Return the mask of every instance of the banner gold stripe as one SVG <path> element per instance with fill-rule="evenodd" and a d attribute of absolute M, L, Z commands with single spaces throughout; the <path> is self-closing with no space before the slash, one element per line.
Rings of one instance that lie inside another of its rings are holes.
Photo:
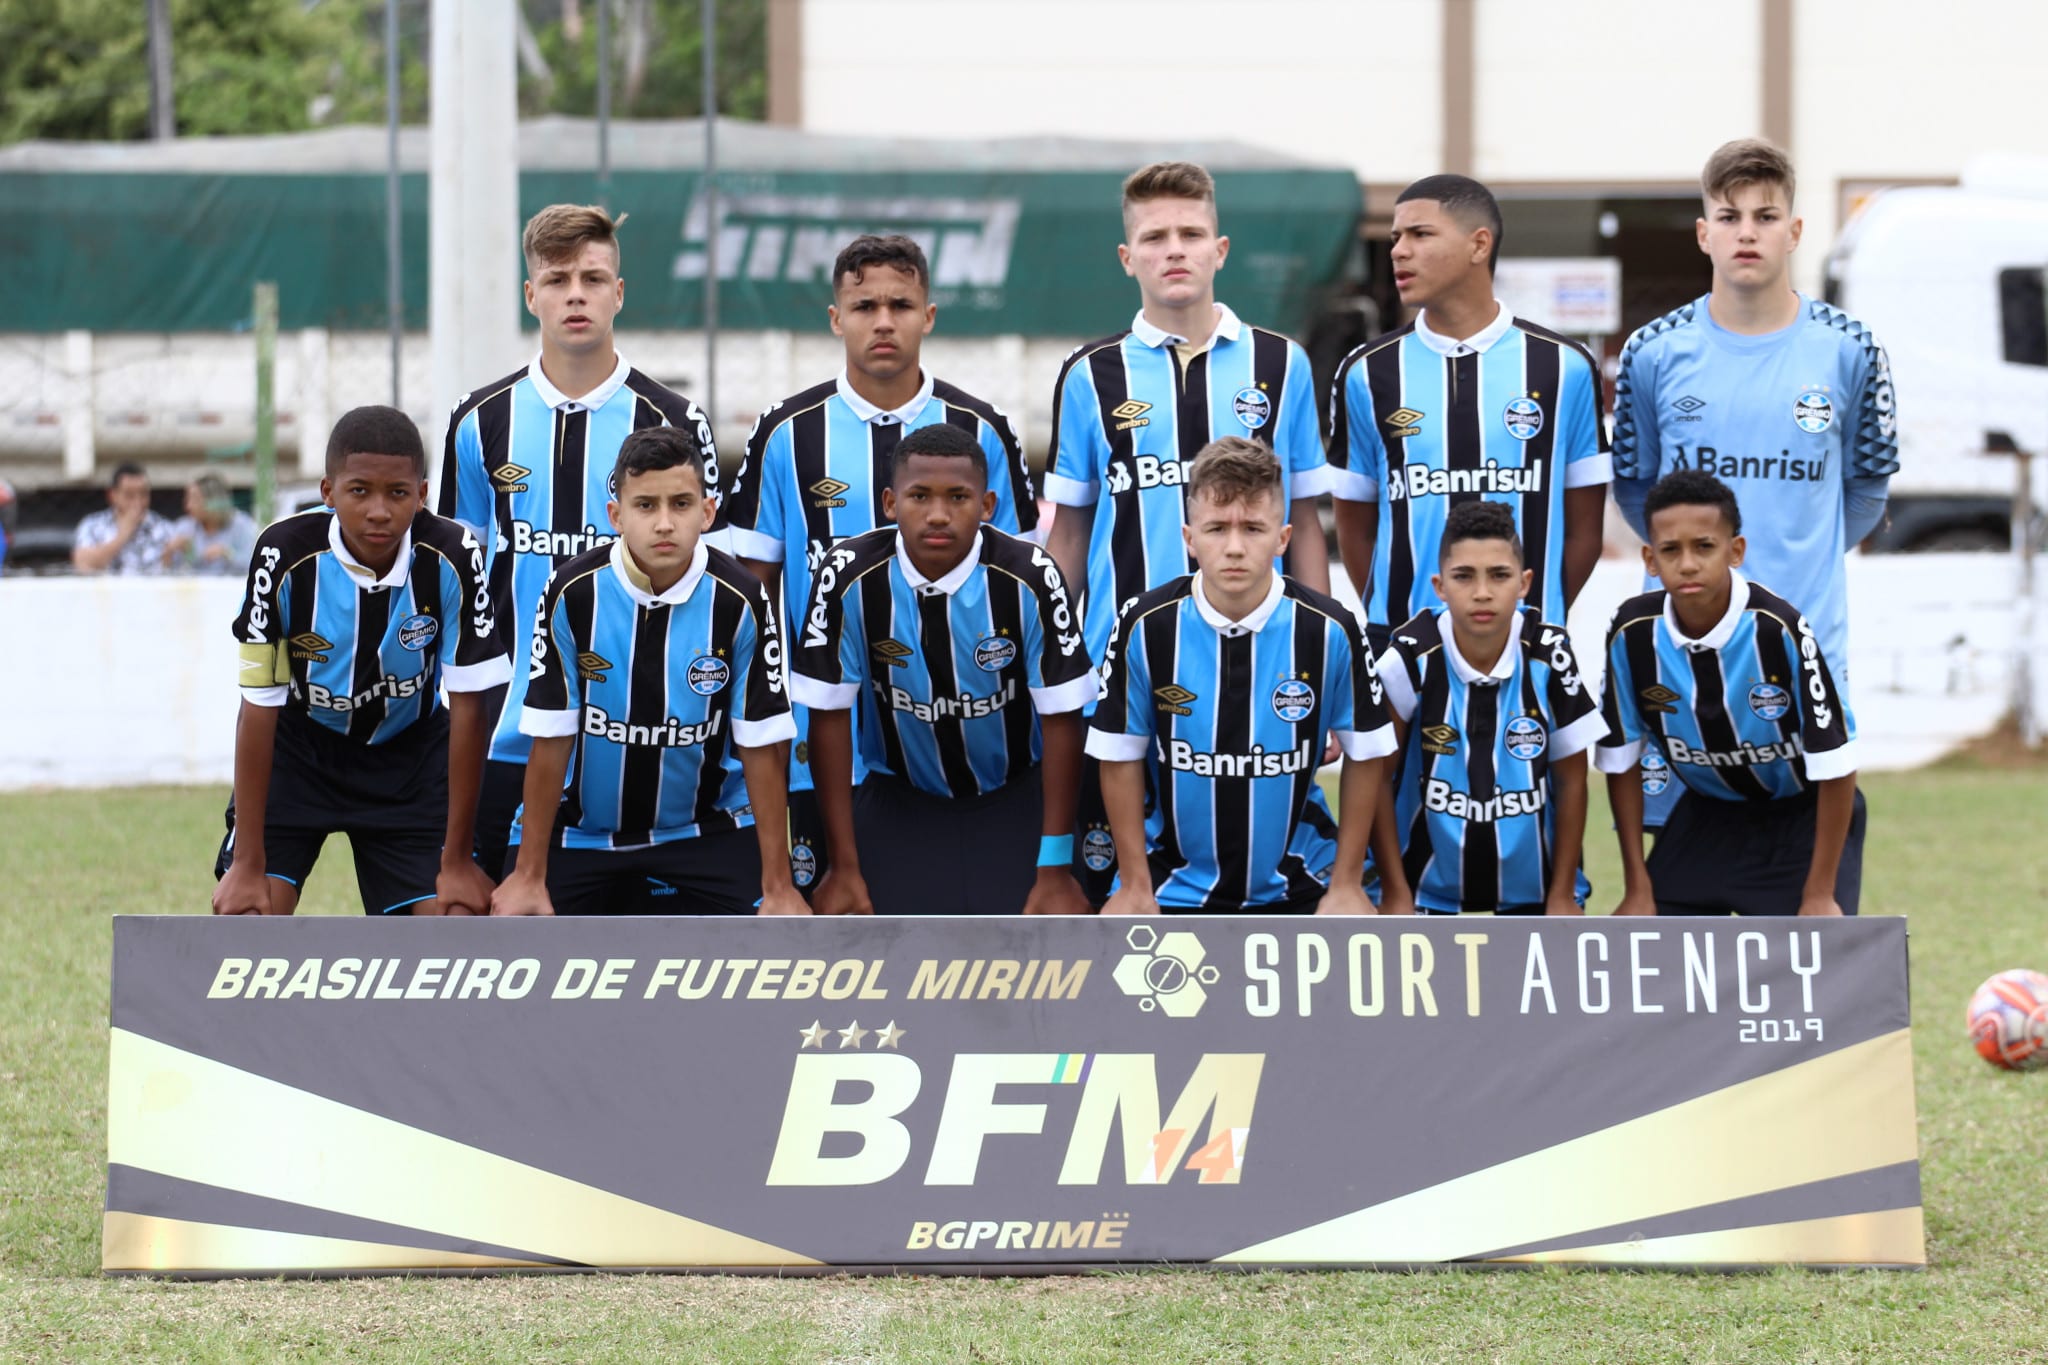
<path fill-rule="evenodd" d="M 540 1267 L 547 1263 L 199 1222 L 109 1210 L 103 1220 L 103 1270 L 121 1272 L 220 1271 L 269 1272 L 310 1269 L 358 1270 L 451 1267 Z"/>
<path fill-rule="evenodd" d="M 578 1182 L 117 1028 L 111 1031 L 108 1136 L 109 1163 L 363 1218 L 592 1265 L 816 1265 L 815 1259 Z M 319 1268 L 334 1263 L 319 1257 L 266 1269 Z M 238 1143 L 221 1139 L 239 1127 L 258 1136 Z"/>
<path fill-rule="evenodd" d="M 1559 1249 L 1498 1259 L 1503 1261 L 1706 1266 L 1787 1262 L 1814 1263 L 1925 1265 L 1924 1219 L 1919 1207 L 1861 1213 L 1785 1223 Z"/>
<path fill-rule="evenodd" d="M 1622 1224 L 1917 1159 L 1909 1031 L 1899 1030 L 1612 1127 L 1218 1257 L 1219 1262 L 1422 1262 L 1473 1257 L 1491 1249 L 1552 1241 L 1579 1231 Z M 1912 1256 L 1884 1258 L 1920 1264 L 1925 1247 L 1916 1247 Z"/>

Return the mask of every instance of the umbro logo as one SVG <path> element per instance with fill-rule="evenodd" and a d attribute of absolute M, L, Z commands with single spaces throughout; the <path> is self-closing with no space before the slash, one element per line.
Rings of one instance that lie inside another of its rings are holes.
<path fill-rule="evenodd" d="M 813 506 L 821 508 L 839 508 L 847 505 L 846 500 L 839 496 L 849 490 L 850 485 L 827 476 L 810 485 L 808 491 L 814 495 Z"/>
<path fill-rule="evenodd" d="M 1421 728 L 1424 752 L 1442 755 L 1448 755 L 1454 751 L 1459 738 L 1459 733 L 1456 728 L 1446 724 L 1436 724 Z"/>
<path fill-rule="evenodd" d="M 317 633 L 307 631 L 290 637 L 288 641 L 290 656 L 294 659 L 323 663 L 328 661 L 328 656 L 322 652 L 333 648 L 332 643 Z"/>
<path fill-rule="evenodd" d="M 576 656 L 580 677 L 587 682 L 603 683 L 607 681 L 606 673 L 615 666 L 610 661 L 592 651 L 585 651 Z"/>
<path fill-rule="evenodd" d="M 1151 404 L 1135 400 L 1127 400 L 1111 410 L 1110 416 L 1119 419 L 1115 430 L 1122 431 L 1149 425 L 1149 419 L 1143 415 L 1151 410 Z"/>
<path fill-rule="evenodd" d="M 1192 714 L 1187 704 L 1198 699 L 1198 695 L 1174 683 L 1155 689 L 1154 695 L 1161 705 L 1161 709 L 1180 716 L 1188 716 Z"/>
<path fill-rule="evenodd" d="M 1687 394 L 1675 400 L 1672 406 L 1679 415 L 1673 420 L 1687 422 L 1696 422 L 1704 420 L 1699 414 L 1699 410 L 1707 406 L 1706 401 Z"/>
<path fill-rule="evenodd" d="M 1639 691 L 1639 697 L 1646 711 L 1659 714 L 1671 714 L 1676 710 L 1675 704 L 1680 698 L 1676 692 L 1660 684 Z"/>
<path fill-rule="evenodd" d="M 1421 421 L 1427 415 L 1422 411 L 1401 407 L 1384 419 L 1384 425 L 1389 428 L 1388 435 L 1398 438 L 1403 438 L 1419 434 Z"/>
<path fill-rule="evenodd" d="M 892 638 L 886 638 L 870 647 L 872 654 L 887 666 L 898 667 L 906 666 L 906 660 L 914 653 L 910 647 Z"/>
<path fill-rule="evenodd" d="M 508 463 L 491 470 L 491 479 L 498 491 L 507 493 L 525 491 L 529 485 L 521 481 L 530 476 L 531 470 L 513 463 Z"/>

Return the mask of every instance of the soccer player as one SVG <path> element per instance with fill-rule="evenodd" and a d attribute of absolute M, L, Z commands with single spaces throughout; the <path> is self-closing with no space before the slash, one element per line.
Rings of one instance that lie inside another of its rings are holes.
<path fill-rule="evenodd" d="M 1103 797 L 1116 847 L 1118 880 L 1105 914 L 1177 912 L 1372 913 L 1361 885 L 1384 757 L 1396 746 L 1367 644 L 1354 616 L 1332 599 L 1273 570 L 1291 535 L 1281 462 L 1268 447 L 1238 436 L 1211 443 L 1190 464 L 1183 541 L 1198 570 L 1141 594 L 1121 616 L 1086 745 L 1099 762 Z M 1333 820 L 1315 778 L 1326 742 L 1333 737 L 1343 752 L 1338 818 Z"/>
<path fill-rule="evenodd" d="M 344 413 L 329 437 L 321 494 L 326 505 L 276 522 L 259 535 L 235 632 L 240 647 L 242 692 L 228 830 L 217 861 L 214 912 L 291 914 L 328 834 L 348 833 L 366 913 L 479 914 L 488 908 L 492 884 L 472 859 L 473 826 L 488 726 L 483 693 L 506 682 L 512 670 L 487 594 L 482 548 L 464 527 L 426 511 L 426 455 L 418 428 L 395 408 L 371 406 Z"/>
<path fill-rule="evenodd" d="M 1579 871 L 1587 807 L 1586 750 L 1604 731 L 1597 700 L 1582 681 L 1566 631 L 1523 604 L 1533 587 L 1512 508 L 1491 500 L 1453 506 L 1444 519 L 1433 593 L 1445 605 L 1423 610 L 1396 629 L 1378 667 L 1403 745 L 1390 826 L 1382 823 L 1376 847 L 1382 912 L 1580 914 L 1588 890 Z"/>
<path fill-rule="evenodd" d="M 784 691 L 782 645 L 774 613 L 763 587 L 730 556 L 702 543 L 715 513 L 700 438 L 687 427 L 658 427 L 634 432 L 619 448 L 607 516 L 618 538 L 574 557 L 550 578 L 541 604 L 520 726 L 533 739 L 520 821 L 513 832 L 517 861 L 492 898 L 492 914 L 808 914 L 789 879 L 786 832 L 786 743 L 795 733 Z"/>
<path fill-rule="evenodd" d="M 1002 411 L 921 369 L 921 344 L 937 320 L 925 253 L 907 236 L 858 237 L 840 252 L 833 267 L 834 302 L 826 310 L 834 333 L 844 344 L 845 363 L 840 375 L 771 406 L 759 417 L 717 525 L 739 557 L 773 592 L 779 584 L 790 629 L 805 609 L 817 567 L 834 543 L 882 525 L 893 449 L 907 434 L 943 422 L 971 434 L 985 452 L 993 510 L 988 520 L 1000 530 L 1030 536 L 1037 528 L 1037 505 L 1020 443 Z M 810 895 L 826 869 L 828 848 L 809 765 L 808 709 L 799 704 L 790 797 L 793 875 L 800 890 Z"/>
<path fill-rule="evenodd" d="M 1450 509 L 1483 499 L 1511 509 L 1532 577 L 1529 598 L 1542 620 L 1561 623 L 1601 553 L 1605 489 L 1611 477 L 1597 363 L 1580 344 L 1509 312 L 1493 295 L 1493 276 L 1503 228 L 1498 204 L 1488 188 L 1464 176 L 1438 174 L 1410 184 L 1396 200 L 1391 264 L 1402 303 L 1419 311 L 1412 323 L 1356 349 L 1341 363 L 1334 385 L 1329 446 L 1340 553 L 1381 648 L 1388 627 L 1442 605 L 1432 572 Z"/>
<path fill-rule="evenodd" d="M 820 566 L 808 610 L 799 621 L 791 695 L 810 709 L 812 773 L 831 863 L 812 900 L 817 913 L 1091 913 L 1070 868 L 1083 743 L 1082 708 L 1099 690 L 1064 581 L 1045 550 L 993 527 L 986 451 L 966 430 L 941 422 L 915 430 L 896 446 L 881 516 L 896 523 L 838 543 Z M 857 706 L 866 778 L 854 789 L 852 709 Z"/>
<path fill-rule="evenodd" d="M 1084 585 L 1085 642 L 1092 658 L 1102 659 L 1120 611 L 1139 594 L 1187 576 L 1191 562 L 1183 539 L 1190 463 L 1209 442 L 1230 436 L 1254 438 L 1276 452 L 1282 468 L 1281 519 L 1303 529 L 1291 542 L 1290 574 L 1303 586 L 1326 593 L 1330 574 L 1316 500 L 1333 485 L 1319 437 L 1309 363 L 1300 345 L 1280 334 L 1248 325 L 1216 300 L 1215 279 L 1227 260 L 1230 239 L 1220 234 L 1213 178 L 1203 167 L 1185 162 L 1160 162 L 1139 169 L 1124 182 L 1121 198 L 1125 241 L 1117 250 L 1124 272 L 1136 281 L 1141 305 L 1128 330 L 1079 348 L 1066 360 L 1056 384 L 1052 443 L 1044 485 L 1058 508 L 1047 543 L 1069 583 Z M 1107 897 L 1116 856 L 1091 763 L 1084 779 L 1079 875 L 1096 903 Z"/>
<path fill-rule="evenodd" d="M 671 424 L 688 430 L 701 449 L 714 489 L 719 481 L 711 425 L 696 405 L 630 366 L 614 347 L 614 322 L 625 300 L 615 222 L 601 207 L 556 204 L 537 212 L 524 227 L 525 307 L 539 321 L 540 353 L 518 371 L 468 393 L 458 402 L 448 432 L 440 478 L 439 511 L 472 527 L 484 548 L 494 611 L 506 622 L 515 659 L 526 660 L 535 633 L 535 608 L 551 571 L 575 555 L 613 540 L 603 512 L 610 494 L 607 482 L 622 442 L 634 431 Z M 490 699 L 493 728 L 479 819 L 478 860 L 494 873 L 503 865 L 510 825 L 520 801 L 530 738 L 518 729 L 528 677 L 524 666 L 517 669 L 505 694 Z"/>
<path fill-rule="evenodd" d="M 1855 915 L 1859 899 L 1865 812 L 1856 781 L 1855 727 L 1816 627 L 1788 602 L 1739 572 L 1747 551 L 1739 499 L 1727 484 L 1700 470 L 1680 470 L 1661 478 L 1644 500 L 1646 567 L 1663 586 L 1622 604 L 1609 631 L 1604 705 L 1608 734 L 1594 755 L 1608 782 L 1623 859 L 1624 891 L 1618 914 Z M 1643 855 L 1644 799 L 1637 764 L 1654 749 L 1684 787 L 1647 863 Z"/>
<path fill-rule="evenodd" d="M 1800 295 L 1790 283 L 1790 265 L 1803 225 L 1794 212 L 1795 171 L 1784 153 L 1767 142 L 1747 138 L 1719 147 L 1703 169 L 1698 243 L 1713 265 L 1711 292 L 1638 329 L 1624 348 L 1616 389 L 1614 447 L 1616 500 L 1632 529 L 1649 540 L 1644 508 L 1649 489 L 1666 473 L 1689 468 L 1719 477 L 1733 489 L 1749 530 L 1748 577 L 1803 605 L 1846 698 L 1848 687 L 1846 551 L 1876 529 L 1884 514 L 1889 478 L 1899 466 L 1889 361 L 1865 326 L 1825 302 Z M 1651 804 L 1651 824 L 1659 824 L 1668 800 Z"/>
<path fill-rule="evenodd" d="M 172 537 L 172 524 L 149 508 L 150 481 L 143 466 L 130 462 L 115 468 L 106 493 L 108 506 L 84 517 L 75 531 L 72 563 L 75 571 L 83 575 L 111 574 L 145 576 L 163 573 L 166 550 Z"/>

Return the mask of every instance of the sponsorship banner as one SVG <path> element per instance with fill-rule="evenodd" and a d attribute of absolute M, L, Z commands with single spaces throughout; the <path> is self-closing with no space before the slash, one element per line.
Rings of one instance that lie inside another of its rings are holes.
<path fill-rule="evenodd" d="M 1551 1261 L 1637 1265 L 1924 1264 L 1903 920 L 1299 919 L 372 920 L 121 917 L 115 922 L 104 1267 L 108 1272 L 265 1274 L 491 1267 L 1047 1268 L 1161 1262 L 1286 1266 Z"/>

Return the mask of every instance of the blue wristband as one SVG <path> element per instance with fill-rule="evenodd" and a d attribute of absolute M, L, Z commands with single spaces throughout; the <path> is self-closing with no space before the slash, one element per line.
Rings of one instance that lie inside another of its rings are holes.
<path fill-rule="evenodd" d="M 1038 867 L 1062 867 L 1071 865 L 1074 840 L 1070 834 L 1058 836 L 1042 836 L 1037 862 Z"/>

